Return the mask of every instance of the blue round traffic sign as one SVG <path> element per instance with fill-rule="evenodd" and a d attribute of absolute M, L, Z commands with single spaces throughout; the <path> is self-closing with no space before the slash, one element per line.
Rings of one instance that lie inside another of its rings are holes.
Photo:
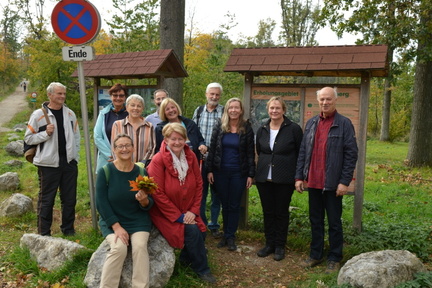
<path fill-rule="evenodd" d="M 51 23 L 54 30 L 58 37 L 69 44 L 80 45 L 90 42 L 97 36 L 100 30 L 101 24 L 99 12 L 90 2 L 83 0 L 61 0 L 54 8 L 51 17 Z"/>

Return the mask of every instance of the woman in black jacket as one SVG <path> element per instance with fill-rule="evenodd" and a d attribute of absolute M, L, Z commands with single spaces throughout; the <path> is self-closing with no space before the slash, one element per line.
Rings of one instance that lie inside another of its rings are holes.
<path fill-rule="evenodd" d="M 214 185 L 217 197 L 221 200 L 223 221 L 223 229 L 224 235 L 221 241 L 218 245 L 219 248 L 227 246 L 229 251 L 236 251 L 235 236 L 238 226 L 240 214 L 240 203 L 244 191 L 252 186 L 252 180 L 255 174 L 255 164 L 254 159 L 255 155 L 254 134 L 250 123 L 243 118 L 244 112 L 243 105 L 240 99 L 236 98 L 231 98 L 226 103 L 222 117 L 216 124 L 213 130 L 211 140 L 207 161 L 207 173 L 209 183 Z"/>
<path fill-rule="evenodd" d="M 279 261 L 285 258 L 285 247 L 287 239 L 289 220 L 289 207 L 292 195 L 295 189 L 295 175 L 297 159 L 303 134 L 301 127 L 297 124 L 291 121 L 284 115 L 286 112 L 286 107 L 285 103 L 281 97 L 276 96 L 271 98 L 267 103 L 267 110 L 270 119 L 262 126 L 257 130 L 256 141 L 256 148 L 258 156 L 257 170 L 255 179 L 262 205 L 264 220 L 264 227 L 266 242 L 265 247 L 258 251 L 257 256 L 264 257 L 274 253 L 274 260 Z"/>

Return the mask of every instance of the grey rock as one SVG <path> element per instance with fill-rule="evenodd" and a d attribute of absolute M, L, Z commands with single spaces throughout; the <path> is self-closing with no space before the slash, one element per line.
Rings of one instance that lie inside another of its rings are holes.
<path fill-rule="evenodd" d="M 17 173 L 15 172 L 7 172 L 1 175 L 0 176 L 0 191 L 6 191 L 17 190 L 19 186 L 19 178 Z"/>
<path fill-rule="evenodd" d="M 13 131 L 18 132 L 22 132 L 26 130 L 27 126 L 25 123 L 19 123 L 21 124 L 17 124 L 13 127 Z"/>
<path fill-rule="evenodd" d="M 22 140 L 17 140 L 9 143 L 7 145 L 5 149 L 5 150 L 9 155 L 14 156 L 19 156 L 19 157 L 24 155 L 23 149 L 24 145 L 24 141 Z"/>
<path fill-rule="evenodd" d="M 150 261 L 150 287 L 154 288 L 163 287 L 167 284 L 173 272 L 175 263 L 175 257 L 174 250 L 156 228 L 153 228 L 150 234 L 148 245 L 148 249 Z M 98 288 L 100 284 L 100 279 L 103 265 L 107 254 L 109 250 L 109 245 L 105 239 L 93 254 L 89 262 L 84 282 L 88 288 Z M 132 267 L 132 260 L 130 251 L 129 250 L 123 266 L 122 274 L 119 286 L 121 288 L 127 288 L 131 287 Z"/>
<path fill-rule="evenodd" d="M 341 268 L 338 275 L 337 284 L 340 285 L 347 283 L 354 287 L 371 288 L 387 288 L 394 287 L 401 283 L 413 280 L 415 274 L 419 272 L 425 272 L 426 269 L 420 260 L 413 254 L 406 250 L 386 250 L 382 251 L 379 251 L 363 253 L 352 258 Z"/>
<path fill-rule="evenodd" d="M 65 261 L 72 260 L 74 255 L 83 250 L 87 250 L 87 248 L 75 242 L 66 239 L 47 236 L 43 236 L 36 234 L 24 234 L 20 240 L 20 247 L 29 249 L 31 256 L 37 261 L 38 265 L 50 271 L 56 270 L 65 264 Z"/>
<path fill-rule="evenodd" d="M 11 133 L 13 134 L 8 134 L 8 139 L 7 137 L 8 141 L 12 141 L 21 140 L 23 137 L 15 133 Z"/>
<path fill-rule="evenodd" d="M 10 160 L 6 162 L 4 162 L 5 165 L 13 167 L 22 167 L 22 166 L 24 162 L 23 161 L 14 159 L 15 160 Z"/>
<path fill-rule="evenodd" d="M 14 193 L 12 196 L 2 202 L 0 206 L 0 216 L 7 217 L 13 217 L 20 216 L 24 214 L 33 210 L 33 208 L 32 199 L 22 194 L 18 193 Z"/>

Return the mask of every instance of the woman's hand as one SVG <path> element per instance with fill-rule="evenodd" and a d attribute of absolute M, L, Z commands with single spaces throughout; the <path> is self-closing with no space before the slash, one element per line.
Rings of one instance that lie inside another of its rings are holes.
<path fill-rule="evenodd" d="M 118 223 L 116 223 L 112 225 L 112 229 L 114 230 L 115 238 L 115 242 L 116 244 L 118 238 L 119 239 L 127 246 L 129 245 L 129 235 L 125 229 L 117 222 Z"/>
<path fill-rule="evenodd" d="M 253 178 L 249 177 L 248 176 L 246 184 L 246 188 L 249 189 L 252 185 L 253 181 L 252 183 L 252 179 Z"/>
<path fill-rule="evenodd" d="M 143 190 L 139 190 L 135 195 L 136 200 L 140 203 L 140 205 L 144 207 L 148 206 L 149 202 L 147 193 Z"/>
<path fill-rule="evenodd" d="M 215 183 L 214 182 L 214 177 L 212 172 L 211 172 L 207 174 L 208 182 L 211 184 Z"/>
<path fill-rule="evenodd" d="M 195 219 L 196 217 L 197 216 L 193 213 L 189 211 L 187 211 L 184 215 L 184 224 L 195 224 L 197 223 Z"/>

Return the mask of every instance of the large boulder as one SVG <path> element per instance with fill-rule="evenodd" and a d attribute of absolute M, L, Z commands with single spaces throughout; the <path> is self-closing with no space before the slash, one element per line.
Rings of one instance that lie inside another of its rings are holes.
<path fill-rule="evenodd" d="M 5 149 L 5 150 L 9 155 L 14 156 L 23 156 L 24 154 L 23 150 L 24 148 L 24 144 L 23 140 L 18 140 L 8 143 L 7 145 Z"/>
<path fill-rule="evenodd" d="M 19 193 L 14 193 L 12 196 L 2 202 L 0 206 L 0 216 L 9 217 L 13 217 L 20 216 L 24 214 L 33 210 L 33 206 L 31 198 Z"/>
<path fill-rule="evenodd" d="M 17 190 L 19 186 L 19 178 L 17 173 L 15 172 L 6 172 L 0 176 L 0 191 L 6 191 Z"/>
<path fill-rule="evenodd" d="M 352 258 L 340 269 L 338 276 L 337 284 L 340 285 L 347 283 L 354 287 L 370 288 L 374 288 L 378 287 L 383 288 L 388 288 L 397 286 L 397 285 L 414 279 L 414 274 L 421 272 L 426 272 L 426 269 L 420 260 L 413 254 L 405 250 L 385 250 L 383 251 L 379 251 L 363 253 Z"/>
<path fill-rule="evenodd" d="M 31 257 L 37 261 L 38 265 L 50 271 L 55 270 L 63 266 L 66 261 L 72 260 L 74 255 L 83 250 L 86 250 L 87 248 L 70 240 L 48 236 L 43 236 L 36 234 L 24 234 L 21 238 L 20 243 L 20 247 L 29 249 Z"/>
<path fill-rule="evenodd" d="M 169 280 L 173 272 L 175 263 L 175 257 L 174 250 L 156 228 L 153 228 L 149 236 L 148 247 L 150 262 L 150 287 L 155 288 L 165 286 Z M 89 262 L 86 276 L 85 277 L 84 282 L 88 288 L 99 288 L 102 269 L 107 254 L 109 250 L 109 245 L 105 239 L 93 254 Z M 132 287 L 131 283 L 132 273 L 132 260 L 131 253 L 129 250 L 123 266 L 122 274 L 119 286 L 121 288 L 128 288 Z"/>

